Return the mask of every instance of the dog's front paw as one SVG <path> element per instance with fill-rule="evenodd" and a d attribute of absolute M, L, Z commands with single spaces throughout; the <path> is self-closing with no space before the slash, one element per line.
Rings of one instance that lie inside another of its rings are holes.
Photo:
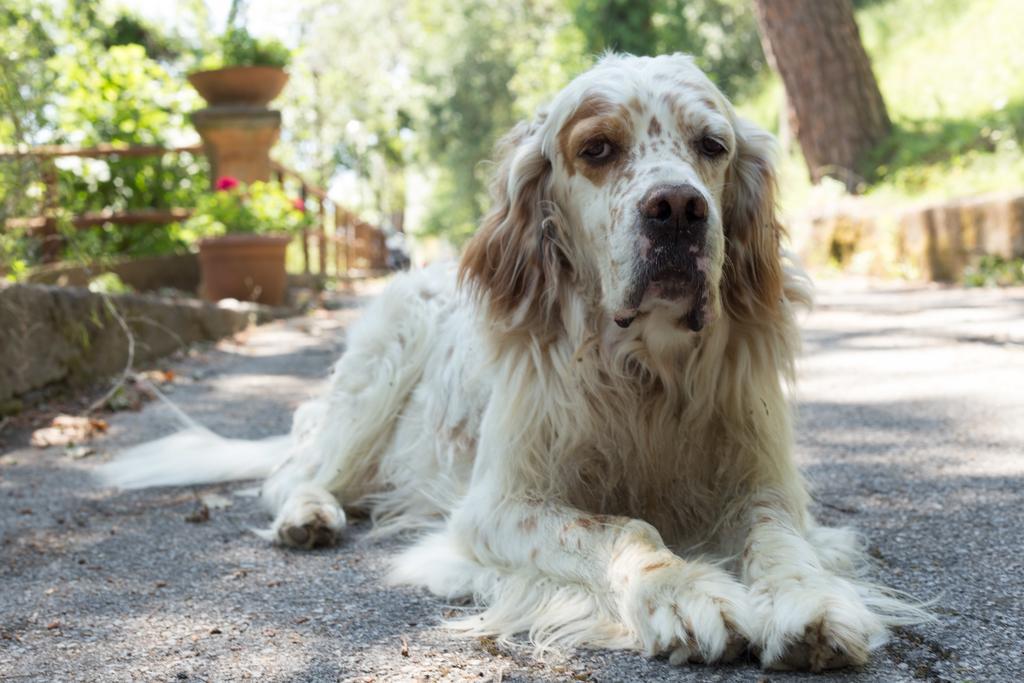
<path fill-rule="evenodd" d="M 871 650 L 884 642 L 887 631 L 877 616 L 870 611 L 848 581 L 828 574 L 754 584 L 751 595 L 755 610 L 761 622 L 757 642 L 762 666 L 769 669 L 819 671 L 866 664 Z"/>
<path fill-rule="evenodd" d="M 270 530 L 260 533 L 264 537 L 288 546 L 308 549 L 334 545 L 338 540 L 346 522 L 345 514 L 335 498 L 328 492 L 318 487 L 307 485 L 296 489 L 291 493 L 274 520 Z"/>
<path fill-rule="evenodd" d="M 708 663 L 730 661 L 746 650 L 750 632 L 747 626 L 748 600 L 745 587 L 720 569 L 701 563 L 691 563 L 674 556 L 640 565 L 630 579 L 624 597 L 624 616 L 628 626 L 635 634 L 643 651 L 650 656 L 668 653 L 670 664 L 677 665 L 687 662 Z"/>

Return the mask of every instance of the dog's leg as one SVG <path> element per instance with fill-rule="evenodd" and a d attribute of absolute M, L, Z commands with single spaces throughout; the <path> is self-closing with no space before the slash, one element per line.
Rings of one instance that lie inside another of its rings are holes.
<path fill-rule="evenodd" d="M 346 521 L 340 503 L 356 501 L 380 486 L 375 475 L 403 406 L 423 374 L 441 316 L 436 308 L 443 303 L 435 291 L 437 283 L 425 273 L 400 277 L 370 307 L 348 335 L 348 348 L 335 365 L 326 395 L 301 405 L 294 416 L 289 457 L 266 479 L 260 494 L 275 519 L 270 529 L 261 535 L 271 540 L 298 547 L 313 547 L 335 543 Z"/>
<path fill-rule="evenodd" d="M 802 530 L 808 525 L 777 496 L 764 496 L 751 507 L 750 529 L 742 555 L 742 574 L 751 591 L 751 598 L 758 624 L 755 645 L 759 648 L 762 665 L 767 668 L 824 670 L 866 663 L 870 650 L 884 642 L 887 631 L 879 616 L 868 608 L 853 582 L 833 573 L 832 566 L 846 564 L 832 557 L 837 551 L 833 548 L 825 548 L 826 552 L 819 553 Z"/>
<path fill-rule="evenodd" d="M 672 663 L 726 661 L 744 651 L 749 633 L 746 621 L 749 611 L 745 587 L 722 569 L 705 562 L 685 560 L 668 550 L 655 528 L 640 520 L 587 514 L 567 506 L 506 501 L 500 505 L 486 504 L 480 499 L 467 501 L 452 520 L 449 531 L 453 537 L 469 543 L 468 554 L 482 565 L 528 577 L 536 576 L 583 588 L 610 612 L 610 617 L 628 634 L 626 642 L 650 655 L 668 654 Z M 517 605 L 504 605 L 499 608 L 509 614 Z"/>

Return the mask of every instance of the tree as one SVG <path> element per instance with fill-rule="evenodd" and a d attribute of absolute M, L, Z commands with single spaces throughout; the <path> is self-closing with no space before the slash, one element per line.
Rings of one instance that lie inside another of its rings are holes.
<path fill-rule="evenodd" d="M 889 133 L 891 126 L 884 102 L 859 35 L 850 0 L 755 0 L 756 12 L 765 52 L 771 64 L 780 74 L 786 91 L 790 125 L 802 149 L 812 182 L 818 183 L 825 176 L 837 178 L 852 192 L 857 191 L 860 178 L 857 171 L 866 154 Z"/>

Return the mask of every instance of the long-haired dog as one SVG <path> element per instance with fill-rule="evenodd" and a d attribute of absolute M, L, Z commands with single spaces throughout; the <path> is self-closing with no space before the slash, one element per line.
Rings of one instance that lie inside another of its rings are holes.
<path fill-rule="evenodd" d="M 864 663 L 890 624 L 922 619 L 924 613 L 857 577 L 864 562 L 853 532 L 818 526 L 808 511 L 809 495 L 792 457 L 791 418 L 785 395 L 799 341 L 793 306 L 809 302 L 809 282 L 781 253 L 771 136 L 738 117 L 726 99 L 687 56 L 643 58 L 611 55 L 568 85 L 534 121 L 517 126 L 500 144 L 492 210 L 466 248 L 458 271 L 437 269 L 399 276 L 353 328 L 324 395 L 298 408 L 290 437 L 259 443 L 227 441 L 197 428 L 143 447 L 105 468 L 106 480 L 125 487 L 220 481 L 268 474 L 261 493 L 275 520 L 265 536 L 299 548 L 332 544 L 346 525 L 345 507 L 368 510 L 378 532 L 417 530 L 416 541 L 395 560 L 393 580 L 427 587 L 440 596 L 474 596 L 483 610 L 453 626 L 475 634 L 529 633 L 535 643 L 630 648 L 675 662 L 724 662 L 750 647 L 765 666 L 816 670 Z"/>

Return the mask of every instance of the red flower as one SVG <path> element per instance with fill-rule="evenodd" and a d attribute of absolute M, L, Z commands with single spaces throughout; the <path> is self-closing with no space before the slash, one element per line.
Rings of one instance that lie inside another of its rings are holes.
<path fill-rule="evenodd" d="M 223 176 L 218 178 L 215 184 L 215 189 L 218 191 L 227 191 L 239 186 L 239 181 L 237 178 L 230 176 Z"/>
<path fill-rule="evenodd" d="M 306 211 L 305 210 L 305 203 L 303 199 L 299 197 L 297 197 L 292 200 L 292 204 L 295 210 L 302 212 Z"/>

